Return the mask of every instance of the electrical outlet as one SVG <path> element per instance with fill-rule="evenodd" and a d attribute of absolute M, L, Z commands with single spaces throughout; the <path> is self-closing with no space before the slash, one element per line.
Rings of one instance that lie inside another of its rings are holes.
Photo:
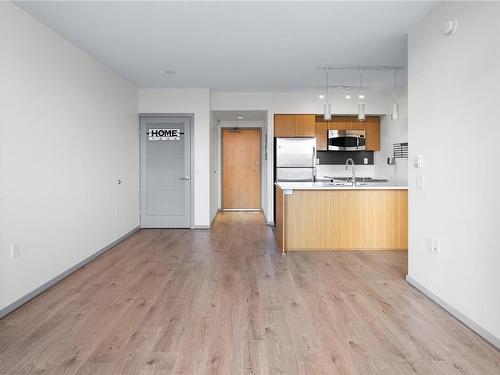
<path fill-rule="evenodd" d="M 368 158 L 364 158 L 364 160 L 363 160 L 365 165 L 369 164 L 368 163 Z"/>
<path fill-rule="evenodd" d="M 439 240 L 435 239 L 434 239 L 432 241 L 432 247 L 431 251 L 435 254 L 439 254 Z"/>
<path fill-rule="evenodd" d="M 15 244 L 11 244 L 11 259 L 14 259 L 19 257 L 20 255 L 20 248 L 19 243 L 13 243 Z"/>
<path fill-rule="evenodd" d="M 427 242 L 428 251 L 435 254 L 439 254 L 439 250 L 440 246 L 439 244 L 439 240 L 430 238 L 429 239 L 428 237 Z"/>

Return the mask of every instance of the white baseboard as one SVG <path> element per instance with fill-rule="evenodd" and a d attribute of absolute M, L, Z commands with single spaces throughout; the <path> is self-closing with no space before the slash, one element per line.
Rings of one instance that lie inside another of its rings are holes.
<path fill-rule="evenodd" d="M 123 241 L 136 232 L 141 228 L 138 226 L 119 238 L 103 248 L 70 268 L 52 279 L 48 281 L 34 290 L 25 295 L 4 308 L 0 309 L 0 318 L 1 318 L 12 312 L 27 302 L 48 289 L 68 276 L 77 270 L 90 262 L 105 252 L 109 250 L 118 244 Z"/>
<path fill-rule="evenodd" d="M 210 225 L 197 225 L 193 228 L 196 229 L 202 229 L 207 230 L 205 229 L 210 229 Z"/>
<path fill-rule="evenodd" d="M 447 303 L 440 298 L 408 275 L 406 275 L 407 282 L 421 292 L 426 296 L 445 310 L 455 318 L 474 332 L 480 336 L 490 344 L 500 351 L 500 339 L 490 332 L 482 327 Z"/>

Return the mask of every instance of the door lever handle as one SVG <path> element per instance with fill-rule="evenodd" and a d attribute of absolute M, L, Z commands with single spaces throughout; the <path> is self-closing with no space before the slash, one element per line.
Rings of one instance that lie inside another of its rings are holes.
<path fill-rule="evenodd" d="M 186 176 L 184 177 L 180 177 L 179 180 L 190 180 L 190 176 Z"/>

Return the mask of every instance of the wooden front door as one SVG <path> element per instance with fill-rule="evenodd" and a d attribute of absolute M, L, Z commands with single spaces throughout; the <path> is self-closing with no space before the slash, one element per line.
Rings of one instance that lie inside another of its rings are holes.
<path fill-rule="evenodd" d="M 247 129 L 243 128 L 233 129 L 222 128 L 222 165 L 223 173 L 222 196 L 222 209 L 260 209 L 260 129 Z"/>

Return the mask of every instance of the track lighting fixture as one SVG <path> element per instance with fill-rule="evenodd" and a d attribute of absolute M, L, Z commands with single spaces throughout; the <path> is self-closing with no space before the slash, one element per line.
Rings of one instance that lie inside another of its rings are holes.
<path fill-rule="evenodd" d="M 376 66 L 323 66 L 317 68 L 326 71 L 326 85 L 320 89 L 319 99 L 326 98 L 324 105 L 324 120 L 331 120 L 332 116 L 332 106 L 329 101 L 329 70 L 355 70 L 359 71 L 359 86 L 342 85 L 336 86 L 330 86 L 334 88 L 345 90 L 345 99 L 347 100 L 351 99 L 351 89 L 355 90 L 358 98 L 358 120 L 363 122 L 366 118 L 365 107 L 365 100 L 366 96 L 364 84 L 363 75 L 365 70 L 374 71 L 385 71 L 390 70 L 394 71 L 394 101 L 391 107 L 390 115 L 392 120 L 398 120 L 400 115 L 399 112 L 399 102 L 397 87 L 397 76 L 398 70 L 404 69 L 404 67 L 398 66 L 388 66 L 384 65 Z M 326 88 L 326 95 L 323 93 Z"/>

